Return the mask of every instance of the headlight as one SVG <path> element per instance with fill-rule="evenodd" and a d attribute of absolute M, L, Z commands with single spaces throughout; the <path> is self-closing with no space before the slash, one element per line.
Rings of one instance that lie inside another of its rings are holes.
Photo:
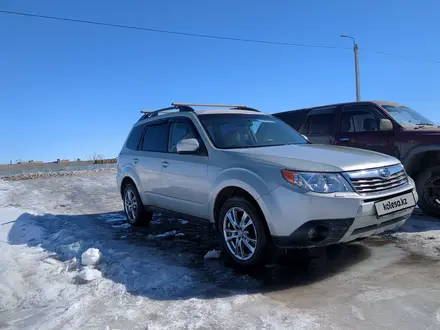
<path fill-rule="evenodd" d="M 282 170 L 282 174 L 285 179 L 289 182 L 301 188 L 311 191 L 322 193 L 345 192 L 352 192 L 353 190 L 349 184 L 343 176 L 337 173 L 324 173 L 302 172 L 292 171 L 286 170 Z"/>

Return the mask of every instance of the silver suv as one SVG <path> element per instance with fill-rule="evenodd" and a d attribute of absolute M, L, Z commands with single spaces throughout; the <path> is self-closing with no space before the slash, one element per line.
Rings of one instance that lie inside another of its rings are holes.
<path fill-rule="evenodd" d="M 313 144 L 292 128 L 276 118 L 245 106 L 178 104 L 173 103 L 171 107 L 145 113 L 133 127 L 118 157 L 117 181 L 123 200 L 128 221 L 133 225 L 145 224 L 151 220 L 153 211 L 168 211 L 214 223 L 219 232 L 226 251 L 238 264 L 248 266 L 265 261 L 272 247 L 285 249 L 315 247 L 351 241 L 398 227 L 409 218 L 418 200 L 413 180 L 408 177 L 399 161 L 387 155 L 359 149 Z M 193 110 L 197 106 L 203 110 Z"/>

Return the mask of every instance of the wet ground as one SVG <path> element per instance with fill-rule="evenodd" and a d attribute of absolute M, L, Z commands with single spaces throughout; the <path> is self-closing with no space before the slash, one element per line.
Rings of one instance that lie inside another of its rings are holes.
<path fill-rule="evenodd" d="M 280 259 L 278 263 L 261 268 L 246 270 L 235 267 L 223 256 L 218 260 L 205 260 L 204 255 L 210 250 L 220 248 L 214 228 L 182 219 L 170 218 L 157 213 L 149 227 L 134 228 L 126 224 L 121 201 L 115 186 L 113 173 L 96 173 L 89 176 L 40 179 L 10 183 L 0 189 L 1 207 L 33 210 L 32 214 L 19 212 L 8 234 L 9 245 L 27 244 L 30 248 L 39 247 L 61 262 L 66 264 L 90 247 L 98 247 L 104 256 L 100 269 L 111 290 L 106 288 L 108 297 L 91 284 L 79 287 L 75 279 L 67 283 L 83 302 L 92 297 L 103 296 L 109 306 L 104 309 L 102 300 L 92 301 L 102 309 L 93 309 L 88 326 L 109 324 L 109 315 L 124 311 L 124 307 L 118 306 L 119 301 L 130 298 L 119 296 L 119 285 L 123 286 L 125 294 L 142 299 L 142 307 L 131 307 L 134 320 L 119 322 L 122 328 L 137 328 L 142 321 L 153 328 L 173 327 L 182 328 L 303 328 L 440 329 L 440 264 L 438 260 L 422 253 L 414 253 L 395 238 L 388 236 L 374 237 L 358 242 L 289 254 Z M 7 325 L 22 312 L 23 301 L 32 299 L 24 295 L 20 304 L 12 305 L 0 319 Z M 409 221 L 416 227 L 427 218 L 414 215 Z M 87 327 L 87 323 L 71 320 L 73 327 Z M 17 328 L 32 328 L 30 324 L 20 320 Z M 39 227 L 45 234 L 34 235 Z M 433 228 L 440 229 L 440 224 L 433 223 Z M 74 304 L 69 300 L 65 300 L 64 305 Z"/>

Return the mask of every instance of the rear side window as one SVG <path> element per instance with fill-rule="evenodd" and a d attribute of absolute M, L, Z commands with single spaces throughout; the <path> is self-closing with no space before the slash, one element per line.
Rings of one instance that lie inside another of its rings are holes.
<path fill-rule="evenodd" d="M 143 139 L 142 148 L 143 151 L 162 152 L 167 152 L 168 134 L 168 123 L 161 123 L 163 124 L 151 125 L 147 126 Z"/>
<path fill-rule="evenodd" d="M 134 127 L 131 132 L 127 140 L 126 147 L 127 148 L 133 150 L 137 150 L 140 143 L 140 140 L 142 136 L 145 126 L 146 125 L 139 125 L 135 127 Z"/>
<path fill-rule="evenodd" d="M 304 125 L 301 127 L 300 132 L 304 134 L 312 134 L 310 135 L 317 134 L 315 135 L 331 134 L 333 131 L 334 121 L 335 119 L 336 107 L 330 107 L 328 108 L 321 108 L 313 110 L 310 112 Z"/>

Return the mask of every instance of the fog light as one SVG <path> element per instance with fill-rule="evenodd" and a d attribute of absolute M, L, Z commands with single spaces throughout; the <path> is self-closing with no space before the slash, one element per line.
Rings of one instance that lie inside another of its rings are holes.
<path fill-rule="evenodd" d="M 318 233 L 318 230 L 314 227 L 312 228 L 308 231 L 308 235 L 309 239 L 313 239 L 317 237 Z"/>

